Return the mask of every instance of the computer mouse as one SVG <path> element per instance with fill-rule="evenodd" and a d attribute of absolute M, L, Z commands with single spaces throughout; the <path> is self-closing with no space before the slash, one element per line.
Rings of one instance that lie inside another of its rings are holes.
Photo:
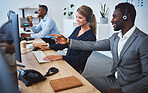
<path fill-rule="evenodd" d="M 35 48 L 34 47 L 32 51 L 36 51 L 42 48 L 36 47 Z"/>
<path fill-rule="evenodd" d="M 26 32 L 32 32 L 30 30 L 26 30 Z"/>

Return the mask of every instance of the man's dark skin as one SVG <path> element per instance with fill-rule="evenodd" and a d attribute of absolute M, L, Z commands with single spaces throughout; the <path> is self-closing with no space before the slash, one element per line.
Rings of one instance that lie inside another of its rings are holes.
<path fill-rule="evenodd" d="M 47 13 L 47 11 L 41 7 L 39 7 L 38 13 L 39 15 L 37 16 L 42 18 L 40 19 L 44 19 L 44 18 Z M 31 35 L 29 34 L 21 33 L 21 37 L 31 37 Z M 32 25 L 33 27 L 32 21 L 30 21 L 29 17 L 27 17 L 27 21 L 31 27 Z"/>
<path fill-rule="evenodd" d="M 113 25 L 114 31 L 119 31 L 120 29 L 123 35 L 129 31 L 129 29 L 131 29 L 134 25 L 134 24 L 131 20 L 131 18 L 129 14 L 127 14 L 128 19 L 125 21 L 123 21 L 122 16 L 123 18 L 123 14 L 121 13 L 119 8 L 118 8 L 114 10 L 113 17 L 111 21 L 112 25 Z M 66 44 L 66 43 L 70 44 L 70 40 L 61 35 L 53 34 L 50 35 L 52 36 L 56 36 L 55 41 L 57 42 L 55 43 Z M 119 89 L 111 89 L 113 88 L 110 89 L 103 93 L 123 93 L 121 88 Z"/>

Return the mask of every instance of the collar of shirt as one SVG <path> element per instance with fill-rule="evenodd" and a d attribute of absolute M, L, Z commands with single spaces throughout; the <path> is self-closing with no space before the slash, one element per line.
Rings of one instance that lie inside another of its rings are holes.
<path fill-rule="evenodd" d="M 129 38 L 136 28 L 134 25 L 130 30 L 123 35 L 122 34 L 121 30 L 118 34 L 119 39 L 120 37 L 118 44 L 118 56 L 120 59 L 120 54 L 122 49 L 128 38 Z M 116 70 L 115 75 L 115 77 L 118 78 L 118 75 L 116 74 L 118 74 Z"/>
<path fill-rule="evenodd" d="M 136 28 L 134 25 L 130 30 L 123 35 L 122 36 L 122 32 L 119 32 L 118 35 L 120 39 L 119 38 L 118 47 L 118 57 L 120 57 L 120 54 L 124 45 L 127 41 L 128 39 L 134 31 Z"/>
<path fill-rule="evenodd" d="M 119 36 L 121 40 L 123 40 L 127 38 L 129 38 L 136 28 L 136 26 L 133 26 L 130 30 L 123 35 L 121 31 L 118 33 L 118 38 Z"/>
<path fill-rule="evenodd" d="M 44 23 L 47 19 L 48 17 L 47 13 L 43 19 L 41 19 Z"/>

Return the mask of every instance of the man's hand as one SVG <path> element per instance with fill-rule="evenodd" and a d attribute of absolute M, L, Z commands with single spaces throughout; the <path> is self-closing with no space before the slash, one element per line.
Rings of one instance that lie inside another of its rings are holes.
<path fill-rule="evenodd" d="M 21 33 L 21 37 L 25 37 L 23 38 L 27 37 L 31 37 L 30 34 Z"/>
<path fill-rule="evenodd" d="M 32 22 L 32 16 L 27 16 L 27 21 L 31 27 L 33 25 Z"/>
<path fill-rule="evenodd" d="M 122 90 L 123 89 L 110 89 L 105 92 L 103 93 L 123 93 Z"/>
<path fill-rule="evenodd" d="M 70 44 L 70 40 L 66 38 L 62 35 L 58 34 L 50 34 L 50 36 L 57 36 L 55 38 L 55 42 L 61 44 Z"/>

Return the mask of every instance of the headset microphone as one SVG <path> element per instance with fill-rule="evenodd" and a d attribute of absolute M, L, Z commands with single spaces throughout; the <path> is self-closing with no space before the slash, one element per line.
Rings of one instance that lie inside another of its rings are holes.
<path fill-rule="evenodd" d="M 92 13 L 88 14 L 91 15 L 90 18 L 86 18 L 86 21 L 88 21 L 84 24 L 80 26 L 83 26 L 85 25 L 92 20 L 93 14 Z"/>
<path fill-rule="evenodd" d="M 125 20 L 122 19 L 118 22 L 120 23 L 117 23 L 116 28 Z"/>
<path fill-rule="evenodd" d="M 87 24 L 87 23 L 91 21 L 92 17 L 91 15 L 91 18 L 87 18 L 86 21 L 88 21 L 84 24 L 80 26 L 83 26 Z"/>
<path fill-rule="evenodd" d="M 84 26 L 89 22 L 84 23 L 86 24 L 84 24 L 80 26 Z"/>

